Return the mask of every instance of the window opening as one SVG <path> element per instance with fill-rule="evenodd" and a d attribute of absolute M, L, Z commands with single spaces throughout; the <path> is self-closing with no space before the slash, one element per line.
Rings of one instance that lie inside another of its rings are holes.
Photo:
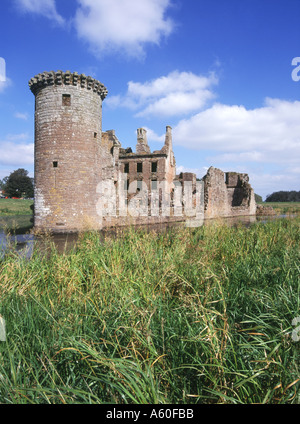
<path fill-rule="evenodd" d="M 63 94 L 62 97 L 62 105 L 65 106 L 71 106 L 71 95 L 67 94 Z"/>
<path fill-rule="evenodd" d="M 157 162 L 152 162 L 151 167 L 151 169 L 153 173 L 156 172 L 157 172 L 157 164 L 158 166 Z"/>

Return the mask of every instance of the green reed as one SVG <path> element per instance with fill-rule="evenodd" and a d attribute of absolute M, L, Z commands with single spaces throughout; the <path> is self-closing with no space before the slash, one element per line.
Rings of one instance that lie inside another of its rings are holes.
<path fill-rule="evenodd" d="M 0 343 L 0 403 L 148 403 L 152 404 L 235 403 L 299 403 L 299 352 L 300 342 L 295 339 L 296 330 L 291 321 L 300 315 L 299 300 L 299 218 L 254 225 L 249 228 L 215 225 L 194 229 L 171 229 L 163 233 L 129 229 L 105 236 L 94 233 L 82 234 L 74 248 L 62 254 L 58 253 L 50 237 L 37 244 L 31 260 L 22 259 L 12 249 L 0 263 L 0 313 L 6 320 L 7 340 Z"/>

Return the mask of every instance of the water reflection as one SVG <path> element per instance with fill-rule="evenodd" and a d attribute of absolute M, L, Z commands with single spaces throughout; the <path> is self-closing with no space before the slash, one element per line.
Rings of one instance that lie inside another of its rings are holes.
<path fill-rule="evenodd" d="M 17 253 L 21 257 L 31 258 L 33 252 L 34 246 L 35 237 L 31 234 L 7 235 L 3 232 L 0 232 L 0 260 L 4 256 L 7 251 L 13 251 Z"/>
<path fill-rule="evenodd" d="M 25 257 L 29 259 L 32 256 L 34 248 L 46 252 L 49 245 L 49 241 L 53 242 L 56 249 L 60 254 L 67 252 L 75 246 L 78 239 L 79 235 L 75 233 L 65 234 L 61 233 L 44 236 L 39 236 L 28 233 L 24 234 L 9 235 L 5 234 L 4 229 L 0 221 L 0 259 L 11 249 L 21 257 Z M 191 219 L 185 222 L 165 223 L 138 227 L 148 231 L 164 232 L 171 228 L 182 228 L 186 227 L 191 228 L 195 228 L 203 226 L 218 225 L 226 225 L 230 227 L 234 227 L 242 225 L 248 227 L 258 222 L 264 223 L 281 218 L 292 218 L 298 215 L 278 215 L 274 216 L 247 216 L 212 219 L 208 220 L 198 219 Z M 126 226 L 117 229 L 107 229 L 100 232 L 101 236 L 110 235 L 117 235 L 122 229 L 126 230 Z M 18 218 L 15 217 L 16 224 L 18 224 Z"/>

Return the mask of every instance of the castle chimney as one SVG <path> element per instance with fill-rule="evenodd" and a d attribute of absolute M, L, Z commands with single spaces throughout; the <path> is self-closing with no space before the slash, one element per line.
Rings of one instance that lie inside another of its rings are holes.
<path fill-rule="evenodd" d="M 166 127 L 165 145 L 166 147 L 167 145 L 167 147 L 172 149 L 172 128 L 169 126 Z"/>
<path fill-rule="evenodd" d="M 139 154 L 150 154 L 151 152 L 149 145 L 148 147 L 147 136 L 147 131 L 143 128 L 139 128 L 137 131 L 137 140 L 136 153 Z"/>

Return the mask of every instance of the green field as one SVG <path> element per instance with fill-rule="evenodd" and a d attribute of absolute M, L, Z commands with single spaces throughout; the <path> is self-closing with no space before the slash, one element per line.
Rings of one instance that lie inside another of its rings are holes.
<path fill-rule="evenodd" d="M 30 208 L 33 204 L 33 200 L 13 199 L 0 199 L 0 231 L 3 230 L 10 233 L 22 234 L 30 231 L 33 225 L 31 220 L 33 213 L 32 209 Z"/>
<path fill-rule="evenodd" d="M 300 212 L 300 202 L 263 202 L 265 203 L 260 203 L 265 206 L 270 206 L 279 214 L 295 214 L 293 213 L 299 214 Z"/>
<path fill-rule="evenodd" d="M 6 321 L 7 342 L 0 342 L 0 403 L 45 403 L 56 404 L 86 403 L 215 404 L 249 404 L 258 403 L 281 404 L 300 404 L 299 383 L 300 332 L 293 323 L 300 314 L 299 262 L 299 223 L 300 217 L 244 227 L 240 226 L 232 228 L 218 224 L 195 229 L 179 228 L 160 234 L 130 228 L 115 236 L 100 237 L 97 233 L 82 234 L 77 246 L 67 253 L 59 255 L 50 239 L 45 239 L 42 246 L 37 246 L 30 261 L 18 257 L 14 250 L 0 261 L 0 313 Z"/>
<path fill-rule="evenodd" d="M 18 199 L 20 200 L 10 199 L 0 199 L 0 217 L 3 216 L 29 215 L 32 215 L 32 211 L 29 207 L 34 204 L 32 200 L 26 200 Z M 300 213 L 300 202 L 281 202 L 267 203 L 263 203 L 263 205 L 267 206 L 271 206 L 275 209 L 277 213 Z"/>
<path fill-rule="evenodd" d="M 0 217 L 3 216 L 29 215 L 32 215 L 32 211 L 29 207 L 33 204 L 33 200 L 29 200 L 17 199 L 19 200 L 11 199 L 0 199 Z"/>

